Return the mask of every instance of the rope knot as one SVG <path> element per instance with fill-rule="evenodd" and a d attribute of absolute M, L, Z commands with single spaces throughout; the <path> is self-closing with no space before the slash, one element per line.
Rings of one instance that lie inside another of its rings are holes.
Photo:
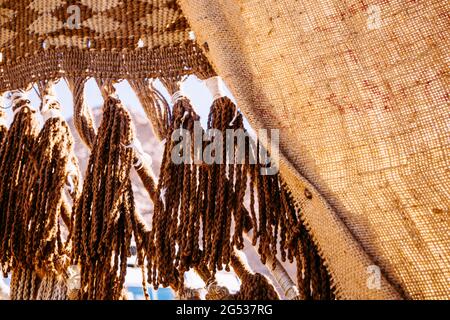
<path fill-rule="evenodd" d="M 172 95 L 171 100 L 174 105 L 177 101 L 178 101 L 185 97 L 184 93 L 182 89 L 181 89 L 177 91 Z"/>
<path fill-rule="evenodd" d="M 152 157 L 147 153 L 145 152 L 141 143 L 136 137 L 129 145 L 121 144 L 126 148 L 130 148 L 133 150 L 134 154 L 137 159 L 133 165 L 138 171 L 145 164 L 150 167 L 152 165 L 153 161 Z"/>
<path fill-rule="evenodd" d="M 217 100 L 218 99 L 226 96 L 222 79 L 218 76 L 214 76 L 205 80 L 204 81 L 212 96 L 213 96 L 213 100 Z"/>
<path fill-rule="evenodd" d="M 8 97 L 11 101 L 11 108 L 12 106 L 14 116 L 25 106 L 29 106 L 30 100 L 28 99 L 28 95 L 27 91 L 20 89 L 16 90 L 14 90 L 9 93 Z"/>
<path fill-rule="evenodd" d="M 53 94 L 53 90 L 49 90 L 43 97 L 42 100 L 42 104 L 40 110 L 41 114 L 44 118 L 44 122 L 52 118 L 63 118 L 62 114 L 61 114 L 59 102 L 58 102 L 54 93 Z"/>

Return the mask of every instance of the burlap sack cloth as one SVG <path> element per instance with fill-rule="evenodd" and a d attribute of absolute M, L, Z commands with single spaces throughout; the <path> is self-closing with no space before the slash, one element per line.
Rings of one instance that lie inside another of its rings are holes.
<path fill-rule="evenodd" d="M 301 205 L 312 233 L 329 265 L 340 298 L 372 299 L 383 298 L 450 299 L 450 290 L 449 137 L 449 23 L 450 2 L 441 0 L 406 1 L 401 0 L 221 0 L 179 0 L 180 5 L 208 56 L 235 96 L 240 106 L 254 128 L 280 128 L 282 160 L 281 171 Z M 373 287 L 370 283 L 371 264 L 379 266 L 383 275 L 380 288 Z"/>

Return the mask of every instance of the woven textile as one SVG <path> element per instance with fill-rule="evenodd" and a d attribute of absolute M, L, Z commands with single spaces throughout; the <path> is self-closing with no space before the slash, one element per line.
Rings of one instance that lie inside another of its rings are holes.
<path fill-rule="evenodd" d="M 331 275 L 338 299 L 450 299 L 450 202 L 449 57 L 450 3 L 442 0 L 405 1 L 401 0 L 147 0 L 0 0 L 0 93 L 23 88 L 33 83 L 66 77 L 74 94 L 75 125 L 87 145 L 92 147 L 96 134 L 91 115 L 83 100 L 84 81 L 94 76 L 108 98 L 113 80 L 128 79 L 140 97 L 152 123 L 160 124 L 161 135 L 168 130 L 162 125 L 168 116 L 165 105 L 153 89 L 149 79 L 159 77 L 172 95 L 178 91 L 178 81 L 190 73 L 205 78 L 218 74 L 223 77 L 254 129 L 280 129 L 281 173 L 301 210 L 304 221 Z"/>
<path fill-rule="evenodd" d="M 281 171 L 303 209 L 306 222 L 330 268 L 340 298 L 405 298 L 448 299 L 450 295 L 450 243 L 449 110 L 449 17 L 450 5 L 448 1 L 358 0 L 278 0 L 181 0 L 180 5 L 201 44 L 207 43 L 208 57 L 228 85 L 254 128 L 276 128 L 281 130 Z M 381 287 L 373 289 L 368 283 L 373 265 L 378 266 L 382 272 Z"/>
<path fill-rule="evenodd" d="M 165 77 L 179 77 L 183 75 L 195 73 L 201 77 L 209 76 L 212 71 L 200 50 L 191 39 L 186 20 L 183 16 L 175 0 L 81 0 L 77 1 L 55 0 L 16 0 L 12 1 L 0 1 L 0 34 L 1 58 L 0 92 L 26 86 L 30 80 L 34 81 L 65 76 L 93 76 L 118 79 L 126 78 Z"/>

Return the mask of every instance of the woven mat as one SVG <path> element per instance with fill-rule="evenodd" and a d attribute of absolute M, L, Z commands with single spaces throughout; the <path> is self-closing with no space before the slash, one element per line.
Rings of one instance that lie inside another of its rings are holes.
<path fill-rule="evenodd" d="M 119 79 L 154 77 L 178 77 L 189 74 L 196 74 L 203 78 L 213 74 L 210 66 L 193 40 L 186 21 L 175 0 L 83 0 L 75 1 L 57 0 L 16 0 L 12 1 L 0 1 L 0 39 L 1 55 L 0 92 L 26 86 L 31 81 L 57 78 L 63 76 L 88 76 Z"/>

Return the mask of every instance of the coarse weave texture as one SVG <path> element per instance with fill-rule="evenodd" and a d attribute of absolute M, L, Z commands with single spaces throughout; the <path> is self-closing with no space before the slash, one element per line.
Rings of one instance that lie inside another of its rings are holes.
<path fill-rule="evenodd" d="M 80 0 L 76 1 L 62 0 L 16 0 L 12 1 L 0 1 L 0 37 L 1 55 L 0 92 L 23 87 L 31 80 L 50 80 L 64 76 L 71 77 L 76 76 L 121 79 L 139 79 L 149 77 L 179 78 L 184 75 L 196 74 L 200 77 L 212 76 L 213 72 L 203 54 L 192 39 L 186 20 L 175 0 Z"/>
<path fill-rule="evenodd" d="M 301 213 L 301 218 L 329 272 L 337 299 L 449 299 L 450 295 L 449 116 L 449 2 L 441 0 L 213 0 L 0 0 L 0 93 L 29 88 L 32 83 L 65 77 L 73 91 L 76 127 L 90 148 L 96 139 L 96 131 L 82 94 L 87 77 L 94 77 L 100 85 L 127 78 L 138 94 L 161 137 L 168 130 L 165 104 L 152 86 L 153 79 L 160 79 L 171 95 L 178 96 L 179 82 L 185 75 L 194 74 L 203 79 L 219 74 L 225 80 L 254 129 L 280 129 L 281 174 Z M 124 281 L 131 228 L 114 228 L 115 220 L 110 219 L 112 230 L 119 230 L 122 248 L 120 284 Z M 36 275 L 30 270 L 23 270 L 16 287 L 25 289 L 22 297 L 35 297 Z M 145 228 L 126 214 L 119 224 Z M 4 188 L 10 204 L 17 196 L 5 181 Z M 9 241 L 10 231 L 5 229 L 3 244 L 24 243 L 19 241 Z M 124 176 L 128 177 L 134 155 L 127 151 L 129 161 Z M 138 243 L 146 247 L 146 230 Z M 133 198 L 131 190 L 126 199 L 132 209 Z M 115 287 L 114 297 L 121 295 L 121 285 Z M 24 135 L 23 128 L 16 127 L 15 133 Z M 147 183 L 152 194 L 155 182 Z M 11 218 L 15 207 L 8 204 Z M 25 109 L 15 116 L 31 113 Z M 85 191 L 90 204 L 91 191 Z M 104 213 L 96 207 L 99 218 Z M 377 267 L 381 272 L 378 284 Z"/>
<path fill-rule="evenodd" d="M 385 298 L 450 299 L 450 243 L 449 110 L 449 2 L 438 0 L 409 1 L 399 0 L 215 0 L 180 0 L 179 4 L 211 62 L 230 88 L 253 127 L 280 129 L 281 172 L 302 209 L 305 219 L 323 256 L 328 263 L 339 298 Z M 371 265 L 379 266 L 383 275 L 380 288 L 370 286 Z"/>

